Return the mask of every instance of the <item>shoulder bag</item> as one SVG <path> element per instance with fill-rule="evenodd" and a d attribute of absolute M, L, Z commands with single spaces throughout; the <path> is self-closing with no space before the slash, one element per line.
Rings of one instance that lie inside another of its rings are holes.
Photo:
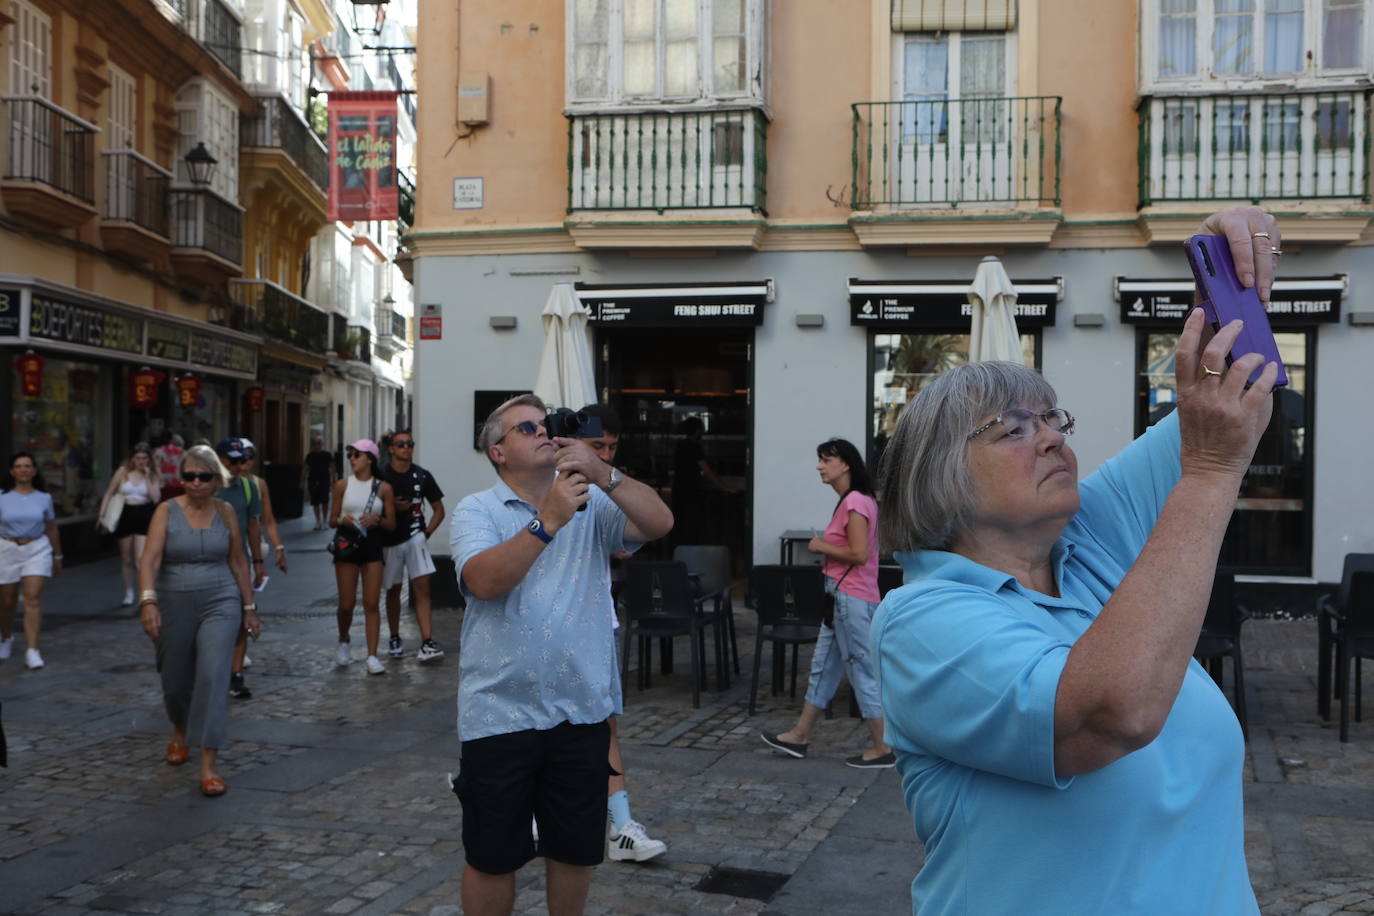
<path fill-rule="evenodd" d="M 367 531 L 355 524 L 351 530 L 337 529 L 328 544 L 326 549 L 337 561 L 354 562 L 362 553 Z M 370 495 L 362 514 L 370 514 L 381 482 L 379 478 L 374 478 Z"/>

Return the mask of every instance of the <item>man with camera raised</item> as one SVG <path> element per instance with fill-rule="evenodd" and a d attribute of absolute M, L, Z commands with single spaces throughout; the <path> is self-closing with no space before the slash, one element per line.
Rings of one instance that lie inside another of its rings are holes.
<path fill-rule="evenodd" d="M 631 479 L 598 458 L 584 440 L 547 436 L 544 402 L 529 394 L 502 403 L 485 421 L 478 441 L 500 478 L 492 488 L 466 497 L 457 506 L 451 537 L 452 555 L 467 604 L 461 635 L 458 728 L 463 757 L 454 789 L 462 805 L 465 858 L 460 901 L 465 914 L 509 914 L 515 900 L 515 872 L 537 854 L 545 856 L 549 909 L 555 912 L 580 913 L 584 907 L 593 867 L 603 860 L 605 846 L 608 716 L 620 711 L 621 699 L 613 637 L 608 558 L 669 533 L 672 513 L 650 487 Z M 532 814 L 539 827 L 538 849 L 529 831 Z"/>

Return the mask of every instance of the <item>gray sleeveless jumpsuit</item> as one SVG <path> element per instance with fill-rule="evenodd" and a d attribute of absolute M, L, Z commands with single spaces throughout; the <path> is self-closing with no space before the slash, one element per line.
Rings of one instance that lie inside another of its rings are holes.
<path fill-rule="evenodd" d="M 156 644 L 157 667 L 161 675 L 166 711 L 173 724 L 188 724 L 187 743 L 191 746 L 219 748 L 225 745 L 229 681 L 234 641 L 242 623 L 242 598 L 228 563 L 230 533 L 217 510 L 207 530 L 192 529 L 176 499 L 170 501 L 167 533 L 158 585 L 159 608 L 163 626 Z"/>

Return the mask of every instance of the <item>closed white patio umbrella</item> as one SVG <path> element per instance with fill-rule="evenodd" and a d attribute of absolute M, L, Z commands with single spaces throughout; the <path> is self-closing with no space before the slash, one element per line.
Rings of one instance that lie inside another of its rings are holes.
<path fill-rule="evenodd" d="M 999 259 L 992 256 L 984 257 L 977 269 L 967 295 L 973 310 L 969 362 L 1001 360 L 1024 364 L 1024 355 L 1014 316 L 1017 293 Z"/>
<path fill-rule="evenodd" d="M 593 370 L 591 342 L 587 326 L 587 314 L 571 283 L 558 283 L 553 286 L 547 303 L 541 314 L 545 337 L 540 363 L 533 391 L 550 407 L 567 407 L 575 410 L 597 400 Z"/>

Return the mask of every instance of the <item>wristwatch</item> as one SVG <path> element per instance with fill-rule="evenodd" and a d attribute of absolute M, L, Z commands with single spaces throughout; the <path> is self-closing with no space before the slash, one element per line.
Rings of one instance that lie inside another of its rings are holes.
<path fill-rule="evenodd" d="M 608 484 L 603 488 L 603 492 L 608 496 L 624 481 L 624 476 L 616 467 L 611 467 Z"/>
<path fill-rule="evenodd" d="M 550 544 L 554 536 L 546 531 L 544 524 L 540 518 L 536 517 L 529 522 L 525 529 L 545 544 Z"/>

